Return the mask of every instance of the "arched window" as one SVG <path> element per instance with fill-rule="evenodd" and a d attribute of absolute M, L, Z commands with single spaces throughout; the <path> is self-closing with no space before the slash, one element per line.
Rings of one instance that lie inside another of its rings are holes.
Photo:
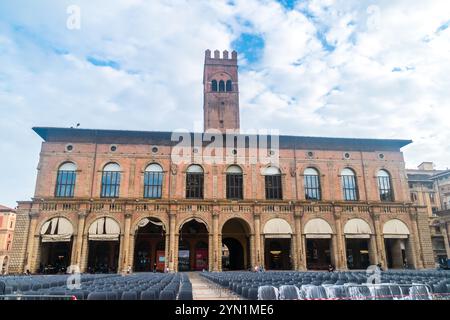
<path fill-rule="evenodd" d="M 186 198 L 195 199 L 202 199 L 203 197 L 204 174 L 203 168 L 198 165 L 192 165 L 187 169 L 186 178 Z"/>
<path fill-rule="evenodd" d="M 225 82 L 222 80 L 220 80 L 219 85 L 219 92 L 224 92 L 225 90 Z"/>
<path fill-rule="evenodd" d="M 320 180 L 318 171 L 316 169 L 312 168 L 306 168 L 304 172 L 304 183 L 305 195 L 305 199 L 310 200 L 320 200 L 321 198 Z"/>
<path fill-rule="evenodd" d="M 226 92 L 231 92 L 233 91 L 232 86 L 232 82 L 231 80 L 227 80 L 226 83 Z"/>
<path fill-rule="evenodd" d="M 390 175 L 387 171 L 383 170 L 379 170 L 377 176 L 380 198 L 381 201 L 394 201 L 393 192 L 391 184 L 391 180 Z"/>
<path fill-rule="evenodd" d="M 235 165 L 229 166 L 226 172 L 226 193 L 227 199 L 243 199 L 243 175 L 242 170 L 239 166 Z"/>
<path fill-rule="evenodd" d="M 162 192 L 163 169 L 159 164 L 153 163 L 148 166 L 145 170 L 144 177 L 144 198 L 161 198 Z"/>
<path fill-rule="evenodd" d="M 120 166 L 116 163 L 108 163 L 103 169 L 102 175 L 102 179 L 101 198 L 114 198 L 119 197 L 120 181 Z"/>
<path fill-rule="evenodd" d="M 282 190 L 281 175 L 281 171 L 276 167 L 267 167 L 263 172 L 264 177 L 265 175 L 265 187 L 266 199 L 271 200 L 283 199 L 282 198 Z"/>
<path fill-rule="evenodd" d="M 357 201 L 358 199 L 358 191 L 356 179 L 355 174 L 353 170 L 348 168 L 346 168 L 342 170 L 341 175 L 343 192 L 345 201 Z"/>
<path fill-rule="evenodd" d="M 212 80 L 211 87 L 212 85 L 212 90 L 213 92 L 217 92 L 218 91 L 218 87 L 217 80 Z"/>
<path fill-rule="evenodd" d="M 57 174 L 57 178 L 55 192 L 55 197 L 74 197 L 74 191 L 76 179 L 76 169 L 77 169 L 75 164 L 71 162 L 66 162 L 59 167 Z"/>

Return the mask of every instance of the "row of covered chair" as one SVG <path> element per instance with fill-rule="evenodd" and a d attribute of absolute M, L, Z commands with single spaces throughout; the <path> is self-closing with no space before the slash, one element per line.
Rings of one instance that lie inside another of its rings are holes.
<path fill-rule="evenodd" d="M 35 299 L 60 299 L 66 297 L 82 300 L 192 300 L 192 286 L 187 275 L 182 274 L 138 273 L 140 274 L 122 275 L 89 275 L 81 274 L 79 278 L 69 277 L 71 275 L 43 276 L 10 276 L 0 277 L 0 298 L 9 299 L 24 299 L 28 300 Z"/>
<path fill-rule="evenodd" d="M 409 270 L 407 271 L 387 271 L 374 273 L 360 271 L 354 272 L 350 271 L 342 272 L 297 272 L 293 271 L 283 272 L 243 272 L 201 273 L 204 277 L 230 290 L 244 298 L 254 300 L 293 299 L 297 300 L 306 299 L 419 299 L 450 299 L 450 271 L 415 271 Z"/>

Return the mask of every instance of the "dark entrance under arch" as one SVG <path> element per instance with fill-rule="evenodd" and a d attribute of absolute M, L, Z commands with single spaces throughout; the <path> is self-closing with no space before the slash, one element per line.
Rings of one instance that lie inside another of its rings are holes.
<path fill-rule="evenodd" d="M 250 228 L 246 222 L 239 218 L 232 218 L 225 223 L 222 228 L 222 263 L 221 267 L 223 271 L 230 270 L 246 270 L 250 268 L 250 242 L 249 240 Z"/>
<path fill-rule="evenodd" d="M 40 263 L 39 268 L 39 273 L 52 274 L 61 273 L 65 273 L 70 263 L 72 248 L 72 241 L 61 241 L 57 242 L 42 242 L 41 245 Z"/>
<path fill-rule="evenodd" d="M 222 245 L 226 247 L 222 249 L 222 271 L 235 270 L 241 270 L 245 269 L 244 260 L 244 250 L 240 242 L 233 238 L 224 238 L 222 241 Z"/>
<path fill-rule="evenodd" d="M 291 238 L 269 238 L 265 240 L 265 266 L 267 270 L 292 270 L 291 257 Z"/>
<path fill-rule="evenodd" d="M 306 238 L 306 254 L 307 270 L 327 270 L 332 261 L 331 260 L 331 239 L 327 238 Z"/>
<path fill-rule="evenodd" d="M 118 268 L 119 252 L 119 241 L 94 241 L 90 240 L 89 243 L 88 271 L 94 273 L 113 273 L 117 272 Z"/>
<path fill-rule="evenodd" d="M 166 236 L 163 224 L 159 219 L 153 218 L 146 218 L 141 221 L 136 232 L 134 259 L 134 271 L 139 272 L 148 272 L 152 271 L 163 272 L 165 267 L 165 238 Z"/>
<path fill-rule="evenodd" d="M 179 234 L 178 263 L 178 271 L 197 271 L 208 270 L 208 232 L 205 224 L 196 220 L 192 220 L 185 223 L 182 227 Z"/>

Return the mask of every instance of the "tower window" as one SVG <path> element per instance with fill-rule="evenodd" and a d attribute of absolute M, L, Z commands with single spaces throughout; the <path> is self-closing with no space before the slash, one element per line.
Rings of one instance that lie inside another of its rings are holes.
<path fill-rule="evenodd" d="M 213 92 L 217 92 L 218 90 L 217 80 L 212 80 L 212 90 Z"/>
<path fill-rule="evenodd" d="M 229 92 L 233 91 L 232 88 L 232 82 L 231 80 L 227 80 L 226 85 L 226 91 Z"/>
<path fill-rule="evenodd" d="M 222 80 L 220 80 L 219 85 L 219 92 L 225 92 L 225 82 Z"/>

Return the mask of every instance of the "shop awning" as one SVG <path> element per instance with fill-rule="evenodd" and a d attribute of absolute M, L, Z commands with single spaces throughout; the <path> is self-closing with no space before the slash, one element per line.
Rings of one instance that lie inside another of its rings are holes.
<path fill-rule="evenodd" d="M 66 242 L 70 241 L 73 234 L 73 227 L 71 223 L 68 219 L 60 217 L 56 217 L 47 221 L 42 225 L 40 233 L 42 242 Z"/>
<path fill-rule="evenodd" d="M 333 232 L 331 226 L 324 219 L 316 218 L 312 219 L 307 222 L 304 228 L 304 233 L 306 238 L 316 238 L 321 239 L 321 238 L 325 239 L 330 238 Z"/>
<path fill-rule="evenodd" d="M 120 227 L 118 223 L 114 219 L 107 217 L 102 218 L 98 219 L 92 223 L 89 229 L 89 240 L 98 241 L 118 241 L 120 234 Z"/>
<path fill-rule="evenodd" d="M 368 239 L 372 233 L 371 229 L 367 222 L 362 219 L 356 218 L 355 219 L 351 219 L 345 224 L 344 229 L 344 234 L 346 238 L 357 238 Z"/>
<path fill-rule="evenodd" d="M 263 230 L 264 236 L 267 238 L 290 238 L 293 232 L 291 227 L 287 221 L 283 219 L 278 218 L 274 218 L 266 222 L 266 223 Z"/>
<path fill-rule="evenodd" d="M 393 219 L 386 222 L 383 227 L 383 234 L 384 238 L 395 238 L 397 239 L 408 238 L 410 232 L 406 224 L 403 222 L 397 219 Z"/>

